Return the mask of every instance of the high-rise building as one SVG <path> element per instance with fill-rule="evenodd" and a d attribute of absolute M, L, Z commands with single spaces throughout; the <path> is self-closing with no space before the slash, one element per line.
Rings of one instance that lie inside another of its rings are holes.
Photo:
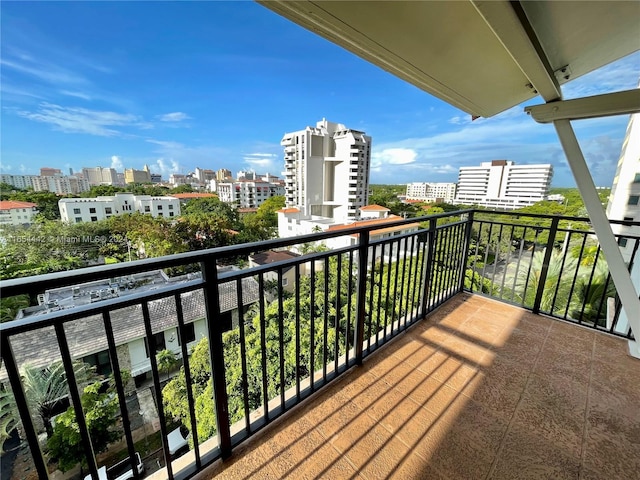
<path fill-rule="evenodd" d="M 56 176 L 62 176 L 62 173 L 60 169 L 58 169 L 47 167 L 41 167 L 40 170 L 40 176 L 49 176 L 47 177 Z"/>
<path fill-rule="evenodd" d="M 609 219 L 616 220 L 640 221 L 640 113 L 631 115 L 623 144 L 619 161 L 617 167 L 606 212 Z M 619 243 L 624 260 L 629 262 L 633 252 L 635 242 L 621 237 Z M 640 235 L 640 227 L 615 225 L 611 226 L 615 234 Z"/>
<path fill-rule="evenodd" d="M 91 168 L 83 167 L 82 172 L 84 178 L 88 181 L 91 186 L 98 185 L 118 185 L 119 183 L 117 174 L 115 168 L 105 168 L 100 166 Z"/>
<path fill-rule="evenodd" d="M 453 203 L 455 198 L 456 190 L 456 183 L 419 183 L 415 182 L 407 184 L 406 195 L 407 200 L 418 200 L 426 202 L 436 202 Z"/>
<path fill-rule="evenodd" d="M 323 120 L 314 127 L 307 127 L 303 130 L 285 134 L 281 142 L 284 148 L 285 176 L 285 195 L 286 207 L 298 209 L 303 217 L 314 216 L 329 218 L 337 223 L 356 220 L 359 209 L 367 205 L 371 151 L 371 138 L 361 131 L 350 129 L 344 125 Z"/>
<path fill-rule="evenodd" d="M 142 183 L 151 183 L 151 176 L 150 172 L 148 168 L 143 170 L 129 169 L 125 169 L 124 174 L 124 178 L 125 184 Z"/>
<path fill-rule="evenodd" d="M 459 167 L 459 178 L 455 204 L 476 205 L 509 210 L 525 207 L 545 199 L 548 193 L 553 174 L 553 168 L 551 164 L 516 165 L 513 161 L 503 160 L 495 160 L 488 162 L 482 162 L 479 167 Z"/>
<path fill-rule="evenodd" d="M 228 179 L 232 178 L 232 173 L 230 170 L 222 168 L 216 171 L 216 180 L 220 181 L 224 181 Z"/>

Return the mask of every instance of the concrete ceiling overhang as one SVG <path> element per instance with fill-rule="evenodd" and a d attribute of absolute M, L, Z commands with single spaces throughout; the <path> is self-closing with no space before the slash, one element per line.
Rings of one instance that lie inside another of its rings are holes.
<path fill-rule="evenodd" d="M 546 101 L 561 99 L 560 85 L 640 49 L 640 1 L 530 1 L 522 2 L 466 0 L 456 1 L 309 1 L 268 0 L 258 2 L 266 7 L 471 115 L 489 117 L 539 95 Z"/>

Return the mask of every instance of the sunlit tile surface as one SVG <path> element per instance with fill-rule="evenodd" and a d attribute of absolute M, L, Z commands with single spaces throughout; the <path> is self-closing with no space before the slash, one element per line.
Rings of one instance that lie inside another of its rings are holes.
<path fill-rule="evenodd" d="M 363 367 L 353 370 L 237 449 L 231 458 L 203 472 L 198 478 L 387 479 L 631 479 L 640 476 L 640 362 L 626 355 L 626 341 L 532 314 L 523 310 L 477 296 L 460 294 L 424 320 L 365 360 Z"/>

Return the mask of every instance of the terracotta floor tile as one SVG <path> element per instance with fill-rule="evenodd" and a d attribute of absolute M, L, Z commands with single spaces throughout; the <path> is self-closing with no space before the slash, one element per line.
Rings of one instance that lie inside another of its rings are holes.
<path fill-rule="evenodd" d="M 530 313 L 508 305 L 465 293 L 458 296 L 367 358 L 363 367 L 352 370 L 236 449 L 230 460 L 217 463 L 197 478 L 386 479 L 561 479 L 635 479 L 640 468 L 640 362 L 627 357 L 625 341 Z"/>
<path fill-rule="evenodd" d="M 583 441 L 586 395 L 578 393 L 574 396 L 570 393 L 572 389 L 568 388 L 562 391 L 555 385 L 550 384 L 537 378 L 533 378 L 514 415 L 513 426 L 525 429 L 546 439 L 551 443 L 563 445 L 563 450 L 579 459 Z"/>
<path fill-rule="evenodd" d="M 580 469 L 580 459 L 567 454 L 561 443 L 550 442 L 545 438 L 530 431 L 526 428 L 512 427 L 507 433 L 503 446 L 492 471 L 487 478 L 497 480 L 537 480 L 542 479 L 565 480 L 578 480 Z"/>
<path fill-rule="evenodd" d="M 381 427 L 375 427 L 365 436 L 360 444 L 355 445 L 353 449 L 345 455 L 357 467 L 361 477 L 374 480 L 378 479 L 399 478 L 400 472 L 408 472 L 414 478 L 420 471 L 418 462 L 419 458 L 413 455 L 411 449 L 395 437 L 385 437 Z M 372 455 L 371 450 L 372 444 L 374 446 Z"/>

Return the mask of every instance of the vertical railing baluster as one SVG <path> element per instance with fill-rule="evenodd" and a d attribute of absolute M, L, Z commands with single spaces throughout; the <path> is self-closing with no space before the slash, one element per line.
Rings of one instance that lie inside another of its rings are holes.
<path fill-rule="evenodd" d="M 207 262 L 201 262 L 201 270 L 203 275 L 204 287 L 205 308 L 209 341 L 209 349 L 213 387 L 215 409 L 220 451 L 222 458 L 228 458 L 231 454 L 231 443 L 229 410 L 225 376 L 224 349 L 222 338 L 222 324 L 220 316 L 220 305 L 218 275 L 215 257 L 210 257 Z M 259 291 L 261 299 L 263 295 L 263 285 L 260 285 Z"/>
<path fill-rule="evenodd" d="M 426 269 L 424 290 L 423 303 L 423 310 L 424 314 L 430 311 L 431 303 L 431 293 L 433 281 L 433 267 L 434 259 L 435 237 L 437 224 L 436 219 L 431 218 L 429 221 L 429 225 L 426 252 L 427 257 L 426 262 Z"/>
<path fill-rule="evenodd" d="M 97 465 L 90 435 L 84 414 L 81 401 L 81 395 L 79 391 L 68 343 L 63 323 L 57 323 L 55 326 L 56 335 L 67 380 L 67 384 L 78 425 L 81 440 L 89 471 L 93 478 L 98 478 Z"/>
<path fill-rule="evenodd" d="M 280 392 L 281 408 L 283 412 L 285 409 L 285 370 L 284 347 L 284 323 L 283 300 L 284 295 L 283 288 L 283 270 L 280 266 L 277 271 L 278 279 L 278 324 L 279 346 L 279 356 L 280 384 Z"/>
<path fill-rule="evenodd" d="M 315 391 L 314 371 L 315 373 L 315 310 L 316 304 L 315 297 L 316 283 L 315 260 L 310 261 L 311 269 L 310 284 L 310 340 L 309 363 L 309 375 L 311 392 Z"/>
<path fill-rule="evenodd" d="M 328 341 L 328 324 L 329 302 L 329 258 L 328 256 L 324 258 L 324 276 L 323 289 L 324 287 L 323 302 L 324 306 L 323 311 L 323 364 L 322 368 L 323 376 L 323 383 L 326 383 L 327 377 L 328 347 L 327 343 Z"/>
<path fill-rule="evenodd" d="M 161 380 L 159 374 L 156 355 L 157 347 L 151 324 L 151 320 L 148 303 L 145 300 L 142 304 L 142 309 L 145 332 L 149 347 L 149 358 L 151 365 L 151 371 L 153 379 L 153 387 L 154 387 L 162 439 L 164 458 L 165 456 L 165 466 L 167 470 L 167 475 L 169 479 L 173 479 L 173 472 L 170 452 L 168 442 L 168 431 L 166 426 L 162 396 Z"/>
<path fill-rule="evenodd" d="M 22 386 L 21 377 L 14 355 L 10 340 L 10 335 L 4 334 L 0 336 L 0 342 L 2 354 L 2 360 L 6 369 L 8 377 L 18 412 L 21 420 L 23 432 L 27 440 L 36 471 L 39 479 L 49 479 L 47 465 L 39 444 L 38 435 L 34 427 L 33 421 L 27 405 L 28 405 L 25 393 Z M 97 478 L 97 472 L 94 478 Z"/>
<path fill-rule="evenodd" d="M 259 314 L 260 336 L 261 366 L 262 382 L 263 400 L 265 421 L 268 422 L 270 415 L 269 408 L 267 366 L 267 355 L 266 351 L 267 347 L 266 338 L 265 296 L 264 287 L 264 277 L 263 273 L 258 274 L 259 296 Z"/>
<path fill-rule="evenodd" d="M 187 403 L 189 410 L 190 427 L 190 432 L 193 439 L 196 465 L 196 470 L 200 470 L 202 467 L 197 429 L 197 421 L 195 411 L 195 402 L 193 397 L 192 384 L 193 386 L 189 361 L 189 353 L 187 349 L 187 345 L 185 332 L 184 315 L 182 303 L 182 299 L 180 294 L 175 294 L 174 298 L 176 307 L 176 313 L 178 324 L 178 328 L 181 341 L 181 350 L 183 362 L 183 368 L 185 375 L 186 392 L 187 398 Z"/>
<path fill-rule="evenodd" d="M 296 397 L 299 402 L 300 400 L 300 324 L 300 264 L 296 263 L 294 268 L 295 280 L 295 333 L 296 371 L 295 375 L 296 381 Z"/>
<path fill-rule="evenodd" d="M 251 432 L 249 399 L 248 388 L 247 362 L 246 359 L 246 342 L 244 310 L 243 289 L 242 279 L 238 278 L 236 281 L 236 303 L 238 310 L 238 314 L 239 320 L 238 325 L 239 331 L 240 351 L 240 355 L 242 372 L 241 376 L 242 386 L 243 402 L 245 422 L 245 430 L 248 434 Z"/>
<path fill-rule="evenodd" d="M 356 320 L 354 336 L 355 338 L 355 361 L 357 365 L 362 365 L 363 354 L 364 328 L 367 314 L 365 306 L 366 300 L 367 274 L 367 264 L 369 244 L 369 231 L 362 231 L 359 235 L 358 262 Z"/>
<path fill-rule="evenodd" d="M 334 371 L 337 376 L 338 372 L 339 364 L 338 360 L 340 356 L 339 347 L 340 328 L 341 306 L 342 278 L 341 272 L 342 268 L 342 254 L 337 255 L 336 287 L 336 302 L 335 309 L 336 313 L 334 318 L 335 338 L 335 343 L 334 347 L 335 351 L 334 358 Z"/>
<path fill-rule="evenodd" d="M 553 247 L 557 231 L 559 219 L 559 216 L 554 216 L 552 220 L 545 251 L 545 254 L 538 284 L 536 295 L 532 309 L 533 313 L 538 314 L 540 311 L 540 306 L 545 287 L 548 272 L 549 268 L 549 264 L 553 250 Z"/>
<path fill-rule="evenodd" d="M 103 313 L 103 318 L 108 347 L 108 351 L 112 367 L 116 390 L 118 396 L 123 428 L 125 436 L 131 469 L 135 479 L 140 478 L 136 467 L 136 463 L 135 449 L 131 430 L 131 426 L 126 401 L 123 382 L 120 370 L 112 324 L 109 310 Z"/>

